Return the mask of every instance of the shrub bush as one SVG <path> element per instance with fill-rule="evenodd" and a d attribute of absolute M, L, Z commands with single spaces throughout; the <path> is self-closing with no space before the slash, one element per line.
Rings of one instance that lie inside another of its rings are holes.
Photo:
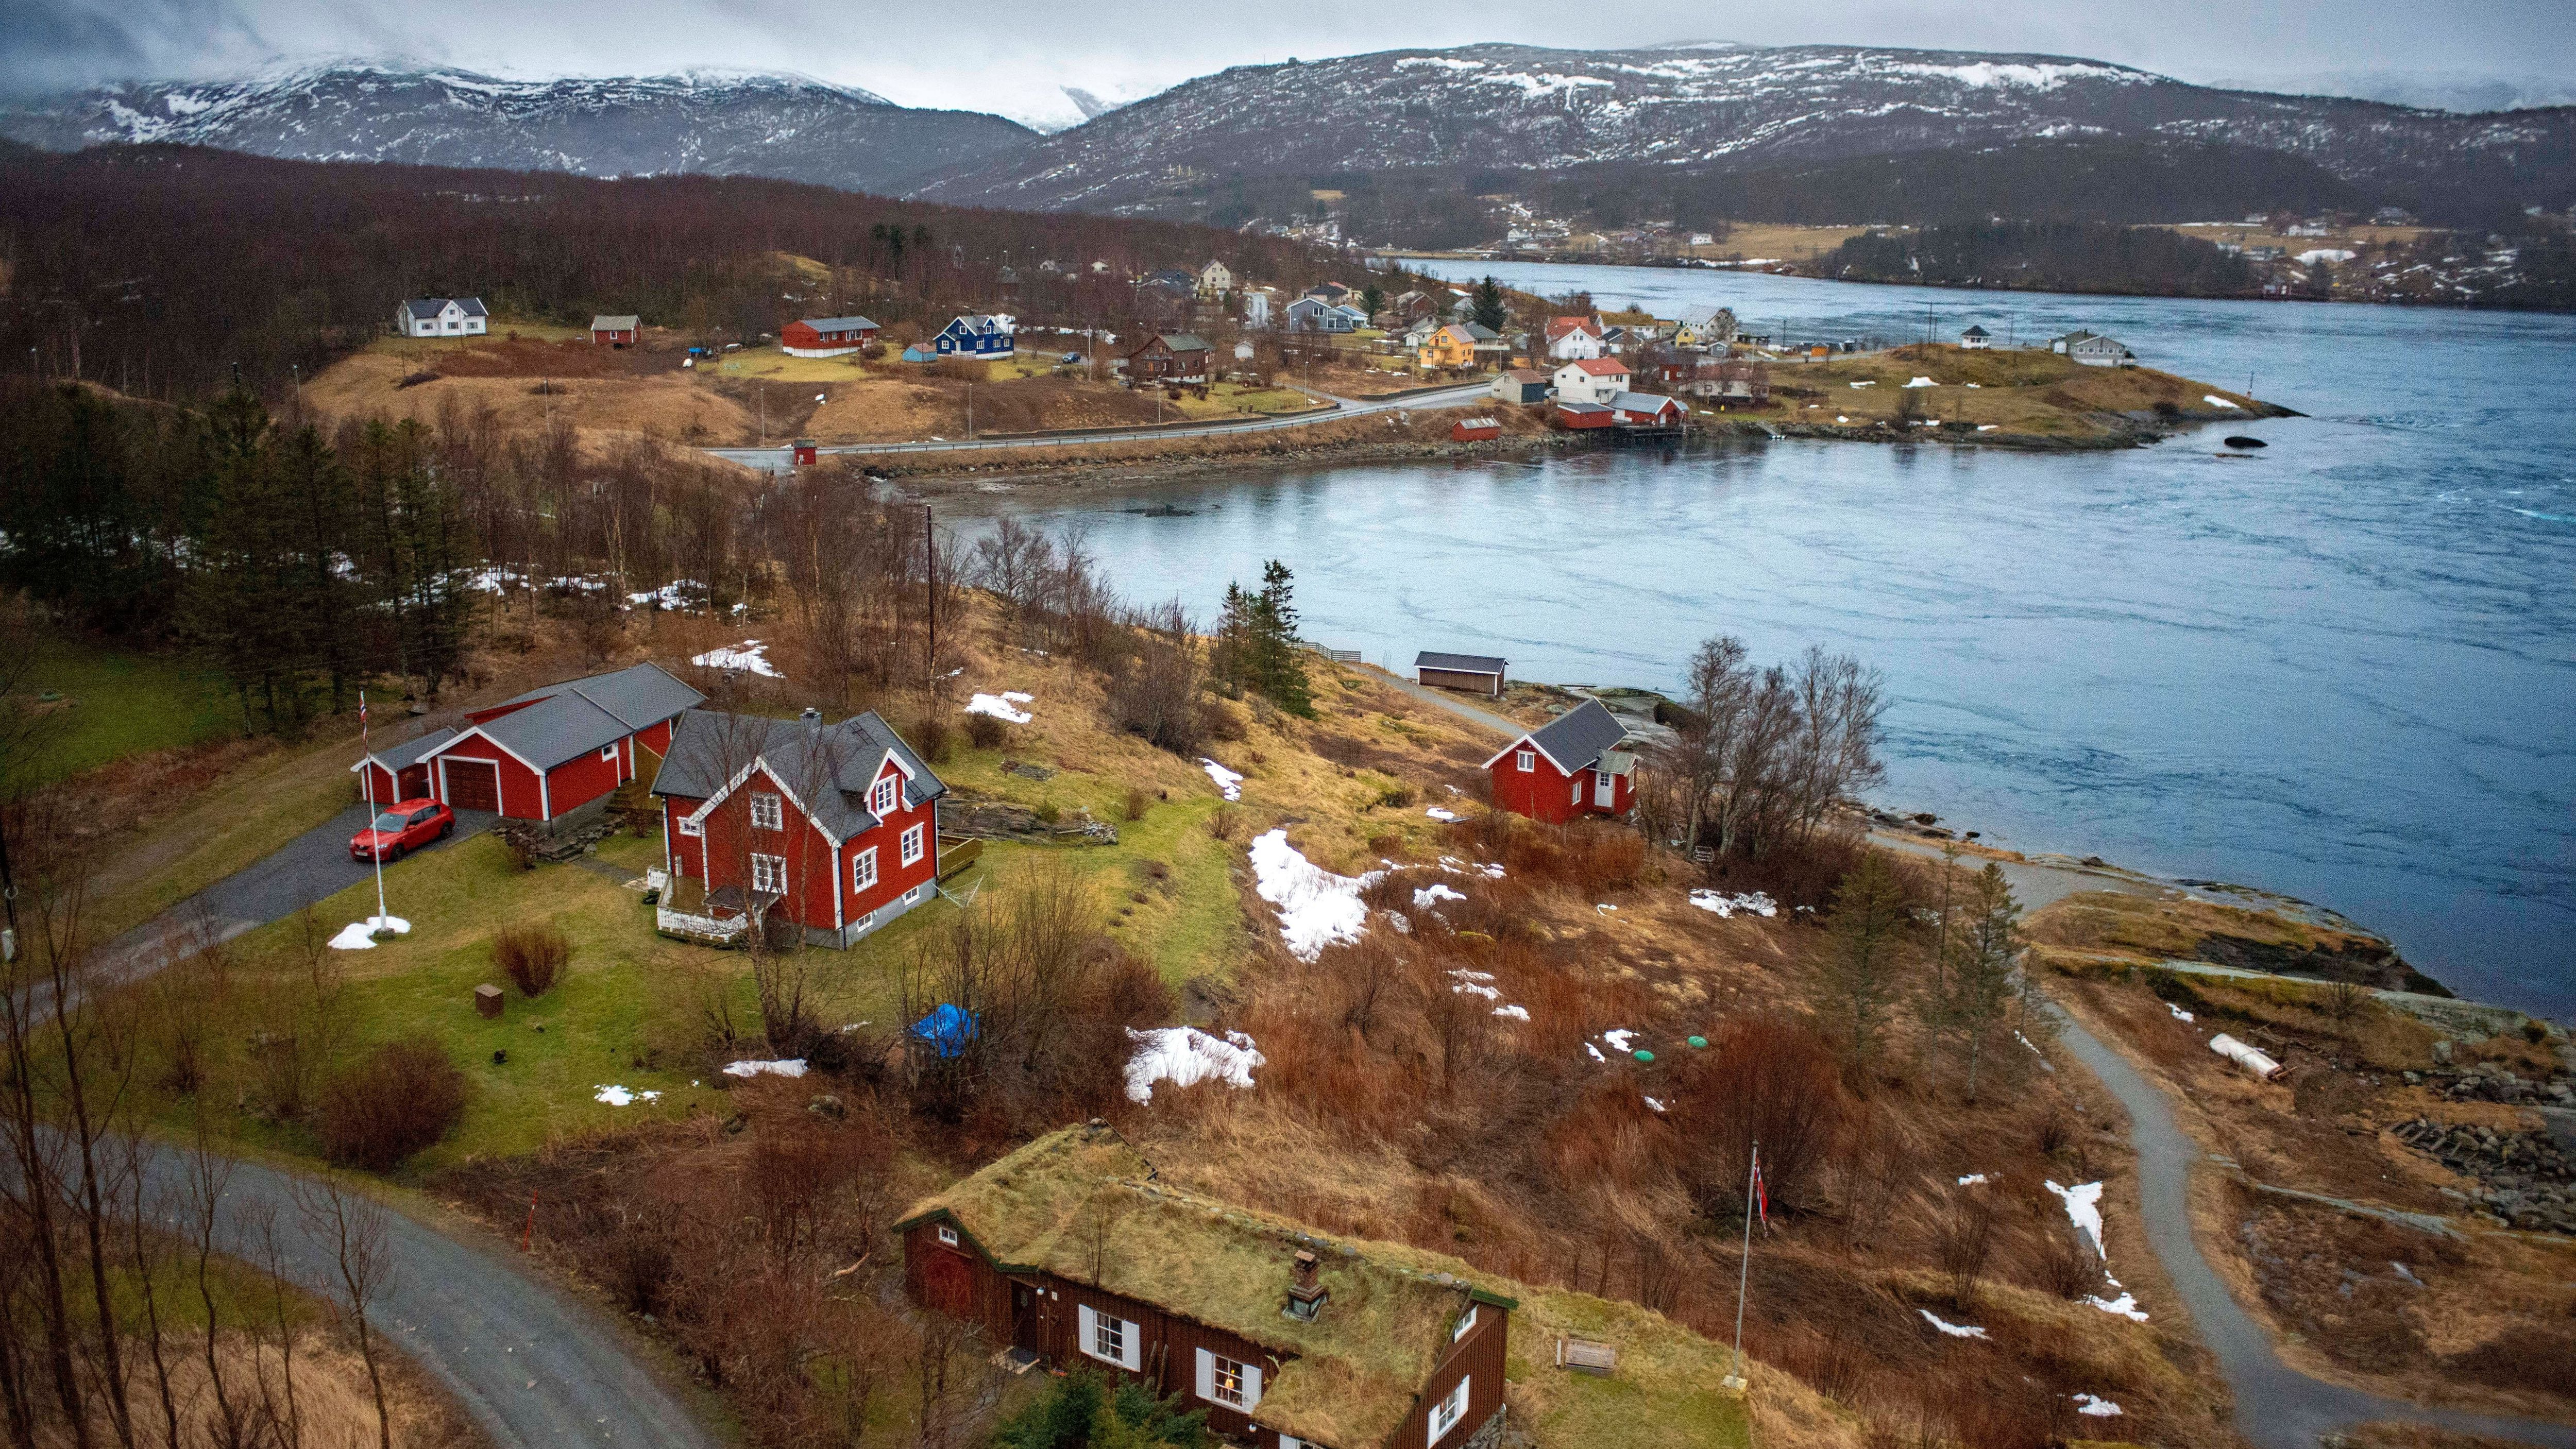
<path fill-rule="evenodd" d="M 989 750 L 1001 747 L 1007 739 L 1006 723 L 994 715 L 975 712 L 967 717 L 967 738 L 974 749 Z"/>
<path fill-rule="evenodd" d="M 495 967 L 508 976 L 526 998 L 536 998 L 554 986 L 570 955 L 571 945 L 559 928 L 547 923 L 526 923 L 503 928 L 494 938 L 492 948 Z"/>
<path fill-rule="evenodd" d="M 336 1163 L 381 1173 L 444 1138 L 462 1116 L 467 1081 L 440 1044 L 424 1037 L 384 1044 L 332 1081 L 323 1107 L 320 1134 L 327 1158 Z"/>
<path fill-rule="evenodd" d="M 946 717 L 936 714 L 926 714 L 915 723 L 909 735 L 909 742 L 922 760 L 935 766 L 947 764 L 953 755 L 954 731 Z"/>
<path fill-rule="evenodd" d="M 952 357 L 942 358 L 929 364 L 926 371 L 932 377 L 969 382 L 984 382 L 990 379 L 991 371 L 990 364 L 980 359 Z"/>
<path fill-rule="evenodd" d="M 1690 1053 L 1680 1061 L 1680 1091 L 1696 1151 L 1686 1169 L 1702 1210 L 1727 1221 L 1742 1211 L 1752 1144 L 1760 1143 L 1763 1175 L 1774 1210 L 1811 1206 L 1821 1169 L 1838 1145 L 1849 1110 L 1840 1064 L 1831 1046 L 1811 1025 L 1784 1015 L 1758 1015 L 1726 1020 L 1711 1035 L 1708 1048 Z"/>
<path fill-rule="evenodd" d="M 1123 816 L 1126 821 L 1132 822 L 1144 820 L 1147 812 L 1147 798 L 1142 788 L 1131 786 L 1126 792 L 1123 802 Z"/>

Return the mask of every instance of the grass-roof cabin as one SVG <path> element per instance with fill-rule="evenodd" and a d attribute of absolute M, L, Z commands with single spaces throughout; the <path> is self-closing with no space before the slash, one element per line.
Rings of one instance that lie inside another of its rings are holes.
<path fill-rule="evenodd" d="M 977 1322 L 993 1338 L 1065 1367 L 1087 1363 L 1143 1379 L 1160 1395 L 1181 1394 L 1220 1432 L 1287 1449 L 1464 1449 L 1500 1423 L 1510 1314 L 1518 1304 L 1463 1274 L 1411 1263 L 1401 1248 L 1347 1243 L 1159 1184 L 1154 1167 L 1110 1127 L 1096 1122 L 1041 1138 L 927 1200 L 902 1224 L 908 1287 L 918 1303 Z"/>

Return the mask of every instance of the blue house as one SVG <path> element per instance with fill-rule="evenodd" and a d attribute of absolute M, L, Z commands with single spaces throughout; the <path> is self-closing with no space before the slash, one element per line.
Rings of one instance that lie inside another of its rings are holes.
<path fill-rule="evenodd" d="M 1014 324 L 1012 318 L 991 314 L 973 314 L 957 316 L 932 339 L 933 350 L 940 356 L 963 356 L 977 358 L 1007 358 L 1014 354 Z"/>
<path fill-rule="evenodd" d="M 1298 298 L 1286 309 L 1286 331 L 1297 332 L 1349 333 L 1365 322 L 1355 308 L 1333 304 L 1311 295 Z"/>

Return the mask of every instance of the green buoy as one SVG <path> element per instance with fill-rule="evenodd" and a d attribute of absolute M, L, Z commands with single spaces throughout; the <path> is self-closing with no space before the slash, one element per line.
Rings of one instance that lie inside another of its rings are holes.
<path fill-rule="evenodd" d="M 1686 1039 L 1689 1046 L 1703 1049 L 1708 1045 L 1705 1037 L 1698 1035 L 1691 1035 Z"/>
<path fill-rule="evenodd" d="M 1634 1059 L 1642 1063 L 1651 1063 L 1654 1059 L 1654 1054 L 1649 1050 L 1639 1049 L 1633 1052 Z"/>

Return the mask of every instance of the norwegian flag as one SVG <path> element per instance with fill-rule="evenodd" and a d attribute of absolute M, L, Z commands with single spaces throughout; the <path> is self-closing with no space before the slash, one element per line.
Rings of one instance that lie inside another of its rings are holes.
<path fill-rule="evenodd" d="M 1768 1227 L 1767 1202 L 1767 1188 L 1759 1164 L 1757 1147 L 1753 1156 L 1752 1181 L 1757 1209 L 1763 1226 L 1767 1233 Z"/>

